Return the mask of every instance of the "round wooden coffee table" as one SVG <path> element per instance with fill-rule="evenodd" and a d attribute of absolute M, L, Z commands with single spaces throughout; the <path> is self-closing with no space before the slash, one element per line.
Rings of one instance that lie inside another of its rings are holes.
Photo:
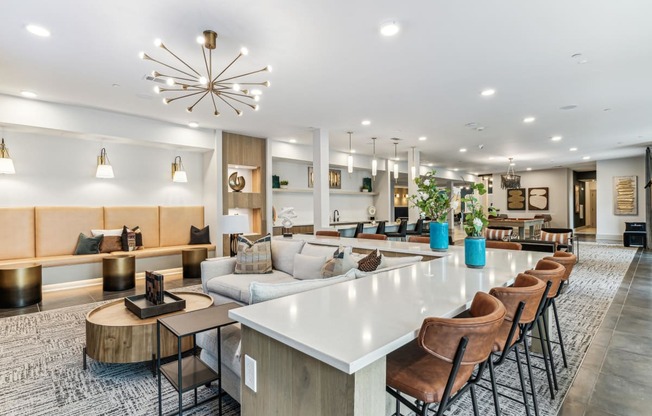
<path fill-rule="evenodd" d="M 124 298 L 100 306 L 90 311 L 86 317 L 86 346 L 84 350 L 84 369 L 87 355 L 94 360 L 107 363 L 132 363 L 152 360 L 156 357 L 157 343 L 156 324 L 158 318 L 165 317 L 210 307 L 213 303 L 213 299 L 209 295 L 193 292 L 174 292 L 174 294 L 186 300 L 186 306 L 184 310 L 144 319 L 141 319 L 126 308 Z M 177 354 L 177 338 L 166 330 L 162 330 L 161 337 L 161 356 L 165 357 Z M 184 351 L 193 347 L 192 337 L 186 337 L 182 342 L 182 347 Z"/>

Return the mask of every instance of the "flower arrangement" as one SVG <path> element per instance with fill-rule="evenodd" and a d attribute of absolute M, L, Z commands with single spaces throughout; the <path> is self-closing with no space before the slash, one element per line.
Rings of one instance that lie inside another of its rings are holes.
<path fill-rule="evenodd" d="M 443 188 L 438 188 L 436 184 L 435 169 L 420 177 L 415 178 L 415 182 L 418 188 L 418 194 L 409 196 L 409 200 L 411 204 L 433 220 L 442 223 L 447 222 L 449 212 L 456 208 L 457 202 L 453 201 L 449 191 Z"/>
<path fill-rule="evenodd" d="M 475 194 L 476 191 L 479 196 L 486 194 L 487 191 L 483 183 L 474 183 L 470 189 L 475 192 L 469 194 L 462 198 L 462 200 L 465 204 L 464 225 L 464 229 L 468 237 L 481 237 L 483 228 L 489 224 L 484 211 L 483 207 Z M 489 207 L 489 213 L 492 215 L 496 215 L 494 207 Z"/>

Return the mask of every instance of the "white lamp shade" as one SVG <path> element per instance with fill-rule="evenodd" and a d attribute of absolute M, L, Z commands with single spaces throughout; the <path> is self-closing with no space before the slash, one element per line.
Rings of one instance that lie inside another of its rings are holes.
<path fill-rule="evenodd" d="M 105 164 L 98 164 L 96 172 L 96 178 L 114 178 L 114 173 L 111 165 Z"/>
<path fill-rule="evenodd" d="M 393 169 L 393 173 L 394 179 L 398 179 L 399 175 L 399 168 L 398 163 L 395 163 Z"/>
<path fill-rule="evenodd" d="M 174 172 L 173 178 L 173 182 L 183 183 L 187 183 L 188 181 L 186 172 L 182 170 L 178 170 Z"/>
<path fill-rule="evenodd" d="M 350 153 L 347 158 L 347 169 L 348 173 L 352 173 L 353 171 L 353 157 Z"/>
<path fill-rule="evenodd" d="M 377 159 L 374 158 L 372 161 L 372 176 L 374 176 L 374 178 L 377 174 Z"/>
<path fill-rule="evenodd" d="M 223 215 L 221 219 L 222 234 L 238 234 L 245 233 L 249 232 L 249 219 L 248 215 Z"/>
<path fill-rule="evenodd" d="M 15 171 L 13 161 L 11 158 L 0 158 L 0 174 L 15 174 Z"/>

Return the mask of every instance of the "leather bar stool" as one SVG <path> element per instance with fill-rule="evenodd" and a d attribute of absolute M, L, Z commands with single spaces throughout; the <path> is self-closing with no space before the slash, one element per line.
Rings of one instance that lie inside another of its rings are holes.
<path fill-rule="evenodd" d="M 436 414 L 440 416 L 464 393 L 469 389 L 473 405 L 474 415 L 478 416 L 475 388 L 483 373 L 492 350 L 493 342 L 502 324 L 505 314 L 505 307 L 494 297 L 479 291 L 474 298 L 469 311 L 469 318 L 426 318 L 423 322 L 417 339 L 394 351 L 387 356 L 386 391 L 396 399 L 396 410 L 399 415 L 401 403 L 418 414 L 426 415 L 431 404 L 439 403 Z M 404 397 L 401 392 L 417 399 L 416 404 Z M 479 367 L 476 376 L 472 375 L 476 367 Z"/>
<path fill-rule="evenodd" d="M 408 242 L 415 243 L 430 243 L 430 238 L 425 236 L 420 236 L 412 235 L 408 237 Z"/>
<path fill-rule="evenodd" d="M 532 389 L 532 398 L 535 415 L 539 416 L 539 412 L 528 344 L 526 340 L 526 335 L 532 328 L 543 307 L 550 285 L 531 275 L 522 273 L 517 276 L 513 285 L 509 287 L 498 287 L 491 289 L 490 294 L 500 300 L 506 308 L 506 316 L 494 342 L 492 358 L 488 362 L 496 415 L 501 415 L 497 387 L 497 383 L 494 368 L 503 364 L 510 353 L 514 352 L 521 388 L 523 399 L 522 403 L 525 407 L 526 415 L 530 416 L 531 412 L 528 402 L 528 393 L 521 365 L 521 360 L 519 349 L 519 343 L 525 352 L 526 361 L 530 385 Z M 504 396 L 513 400 L 519 401 L 509 396 Z"/>
<path fill-rule="evenodd" d="M 561 286 L 562 280 L 565 273 L 565 269 L 561 264 L 548 260 L 538 260 L 535 269 L 527 271 L 524 273 L 532 275 L 542 280 L 551 282 L 551 286 L 541 314 L 541 320 L 537 322 L 539 330 L 542 352 L 550 389 L 551 398 L 554 400 L 555 394 L 555 390 L 558 390 L 558 386 L 554 358 L 552 351 L 552 344 L 548 328 L 548 319 L 547 312 L 550 306 L 553 304 Z M 561 340 L 561 331 L 558 334 Z M 540 321 L 544 321 L 542 326 Z"/>
<path fill-rule="evenodd" d="M 385 235 L 380 234 L 376 234 L 360 233 L 357 238 L 362 239 L 385 240 L 387 240 L 387 236 Z"/>
<path fill-rule="evenodd" d="M 522 250 L 522 245 L 519 243 L 505 241 L 491 240 L 486 240 L 486 248 L 498 249 L 517 250 Z"/>
<path fill-rule="evenodd" d="M 399 238 L 401 242 L 402 241 L 406 240 L 407 226 L 407 220 L 403 219 L 400 222 L 397 232 L 386 232 L 385 234 L 389 238 Z"/>
<path fill-rule="evenodd" d="M 364 233 L 364 223 L 358 223 L 355 230 L 354 234 L 354 238 L 358 238 L 358 235 Z"/>
<path fill-rule="evenodd" d="M 377 227 L 376 234 L 385 234 L 386 221 L 379 221 Z"/>
<path fill-rule="evenodd" d="M 409 235 L 414 235 L 419 236 L 423 234 L 424 230 L 424 220 L 422 219 L 418 219 L 415 226 L 414 230 L 407 230 L 406 233 L 409 237 Z"/>
<path fill-rule="evenodd" d="M 315 234 L 317 236 L 325 236 L 336 237 L 340 237 L 340 235 L 339 231 L 329 230 L 319 230 L 321 231 L 316 231 Z"/>

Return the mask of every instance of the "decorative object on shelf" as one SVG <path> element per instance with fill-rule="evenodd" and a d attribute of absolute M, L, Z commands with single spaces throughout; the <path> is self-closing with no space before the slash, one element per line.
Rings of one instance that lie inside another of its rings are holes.
<path fill-rule="evenodd" d="M 483 233 L 483 228 L 487 226 L 488 222 L 483 207 L 475 193 L 481 196 L 487 193 L 484 183 L 475 183 L 470 186 L 472 193 L 466 195 L 462 200 L 465 204 L 464 229 L 467 235 L 465 242 L 465 264 L 471 268 L 481 268 L 485 266 L 486 255 L 485 251 L 486 243 Z M 495 211 L 493 207 L 489 207 L 489 215 L 495 215 Z"/>
<path fill-rule="evenodd" d="M 293 223 L 292 219 L 296 218 L 297 216 L 294 211 L 294 207 L 283 207 L 277 217 L 282 220 L 282 233 L 284 237 L 292 237 L 292 229 Z"/>
<path fill-rule="evenodd" d="M 409 201 L 413 207 L 418 208 L 426 217 L 430 217 L 432 221 L 430 224 L 430 245 L 431 249 L 439 251 L 444 251 L 448 249 L 449 240 L 448 237 L 448 216 L 451 210 L 455 210 L 457 203 L 447 189 L 438 187 L 436 183 L 436 171 L 432 170 L 424 175 L 414 179 L 417 186 L 417 194 L 409 196 Z"/>
<path fill-rule="evenodd" d="M 182 160 L 180 156 L 176 156 L 172 165 L 171 169 L 173 182 L 183 183 L 187 183 L 187 175 L 185 170 L 183 166 Z"/>
<path fill-rule="evenodd" d="M 280 188 L 282 189 L 286 189 L 288 187 L 289 183 L 289 181 L 285 180 L 281 180 L 280 183 Z"/>
<path fill-rule="evenodd" d="M 549 187 L 537 187 L 535 188 L 528 188 L 528 201 L 527 199 L 528 210 L 549 210 Z"/>
<path fill-rule="evenodd" d="M 241 192 L 242 190 L 245 186 L 245 181 L 244 177 L 240 176 L 238 176 L 238 172 L 237 171 L 232 173 L 229 177 L 229 181 L 228 182 L 230 188 L 235 192 Z"/>
<path fill-rule="evenodd" d="M 15 174 L 15 170 L 13 161 L 10 156 L 9 151 L 5 144 L 4 138 L 2 138 L 0 144 L 0 174 Z"/>
<path fill-rule="evenodd" d="M 96 178 L 104 178 L 102 179 L 110 178 L 114 178 L 114 174 L 113 169 L 111 165 L 105 148 L 102 148 L 100 154 L 97 158 L 97 163 Z"/>
<path fill-rule="evenodd" d="M 377 175 L 377 170 L 378 162 L 376 156 L 376 137 L 372 138 L 373 148 L 372 170 L 372 178 L 375 182 L 375 178 Z"/>
<path fill-rule="evenodd" d="M 520 188 L 521 184 L 520 183 L 521 176 L 515 174 L 513 158 L 509 158 L 509 162 L 508 168 L 506 174 L 501 175 L 501 189 L 507 189 Z"/>
<path fill-rule="evenodd" d="M 362 192 L 372 192 L 372 179 L 370 178 L 363 178 L 363 183 L 361 188 Z"/>
<path fill-rule="evenodd" d="M 398 181 L 399 174 L 399 170 L 398 161 L 399 159 L 397 155 L 397 151 L 398 139 L 394 138 L 396 139 L 392 139 L 394 142 L 394 146 L 395 150 L 394 159 L 393 174 L 396 184 Z"/>
<path fill-rule="evenodd" d="M 237 60 L 248 53 L 247 48 L 242 48 L 237 56 L 227 65 L 222 69 L 213 68 L 212 52 L 216 47 L 217 33 L 211 30 L 205 30 L 202 36 L 197 37 L 197 43 L 201 44 L 204 65 L 201 69 L 206 71 L 203 75 L 167 48 L 160 39 L 154 41 L 155 46 L 162 48 L 183 65 L 182 69 L 155 59 L 141 51 L 140 55 L 141 59 L 155 62 L 173 71 L 171 74 L 163 74 L 156 71 L 151 72 L 151 80 L 160 83 L 164 81 L 167 87 L 154 87 L 155 93 L 166 93 L 170 92 L 180 94 L 172 98 L 163 98 L 164 105 L 183 98 L 200 96 L 193 104 L 186 108 L 187 112 L 192 112 L 195 106 L 207 96 L 211 98 L 215 117 L 220 115 L 215 101 L 216 97 L 234 110 L 237 115 L 241 116 L 243 112 L 236 107 L 239 103 L 258 111 L 258 102 L 262 93 L 259 89 L 246 89 L 241 86 L 270 86 L 269 81 L 259 82 L 236 82 L 241 78 L 261 72 L 271 72 L 271 67 L 267 66 L 259 70 L 242 73 L 238 75 L 226 75 L 226 73 Z"/>
<path fill-rule="evenodd" d="M 375 216 L 377 211 L 376 207 L 372 205 L 367 208 L 367 213 L 368 213 L 370 217 L 368 218 L 373 222 L 375 222 Z"/>
<path fill-rule="evenodd" d="M 222 215 L 221 221 L 222 231 L 223 234 L 230 234 L 230 254 L 233 258 L 237 253 L 238 235 L 249 231 L 249 219 L 247 215 L 234 214 L 236 215 Z"/>
<path fill-rule="evenodd" d="M 614 215 L 638 215 L 637 202 L 637 175 L 632 175 L 630 176 L 613 176 L 614 196 Z"/>
<path fill-rule="evenodd" d="M 347 157 L 347 172 L 350 174 L 354 173 L 353 172 L 353 160 L 352 139 L 352 132 L 348 131 L 350 132 L 347 132 L 349 136 L 349 153 Z"/>
<path fill-rule="evenodd" d="M 336 169 L 329 169 L 328 175 L 329 187 L 331 189 L 341 189 L 341 171 Z M 308 166 L 308 187 L 310 188 L 314 187 L 314 171 L 312 166 Z"/>
<path fill-rule="evenodd" d="M 507 210 L 525 210 L 526 204 L 526 192 L 525 188 L 517 188 L 513 189 L 507 189 Z"/>
<path fill-rule="evenodd" d="M 155 305 L 164 304 L 164 276 L 159 273 L 148 271 L 146 271 L 146 300 L 151 303 Z"/>
<path fill-rule="evenodd" d="M 272 188 L 275 189 L 279 189 L 280 187 L 280 177 L 277 175 L 272 175 Z"/>

